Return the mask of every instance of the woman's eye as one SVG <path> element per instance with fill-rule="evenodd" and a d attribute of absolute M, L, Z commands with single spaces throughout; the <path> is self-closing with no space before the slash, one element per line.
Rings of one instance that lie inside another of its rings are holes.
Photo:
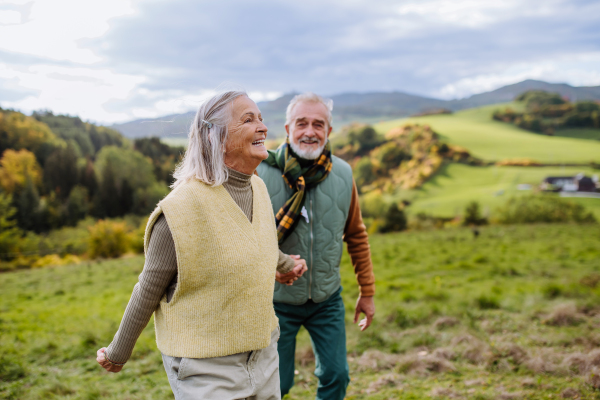
<path fill-rule="evenodd" d="M 251 119 L 249 118 L 245 120 L 245 123 L 251 122 Z"/>

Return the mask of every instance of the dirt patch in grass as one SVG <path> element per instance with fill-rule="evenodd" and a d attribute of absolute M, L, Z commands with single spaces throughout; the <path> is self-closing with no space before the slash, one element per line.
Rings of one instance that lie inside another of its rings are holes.
<path fill-rule="evenodd" d="M 458 324 L 459 324 L 460 321 L 456 318 L 452 317 L 449 317 L 445 316 L 447 317 L 441 317 L 436 320 L 433 325 L 436 329 L 441 330 L 448 328 L 453 327 Z"/>
<path fill-rule="evenodd" d="M 580 393 L 577 389 L 573 388 L 565 388 L 561 393 L 561 397 L 565 399 L 575 399 L 580 398 Z"/>
<path fill-rule="evenodd" d="M 575 305 L 573 304 L 561 304 L 556 306 L 553 310 L 543 322 L 548 325 L 558 327 L 575 326 L 585 321 L 585 317 L 579 313 Z"/>
<path fill-rule="evenodd" d="M 401 375 L 394 373 L 390 373 L 392 374 L 387 374 L 381 377 L 374 382 L 370 384 L 368 388 L 366 389 L 366 393 L 369 394 L 376 393 L 382 389 L 388 387 L 399 387 L 403 379 Z"/>
<path fill-rule="evenodd" d="M 462 396 L 457 392 L 449 388 L 437 387 L 433 388 L 430 395 L 435 398 L 448 398 L 455 399 L 462 398 Z"/>

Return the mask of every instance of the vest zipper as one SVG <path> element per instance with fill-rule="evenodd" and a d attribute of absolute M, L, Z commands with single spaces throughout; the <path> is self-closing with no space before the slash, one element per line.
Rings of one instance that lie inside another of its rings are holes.
<path fill-rule="evenodd" d="M 310 260 L 309 281 L 309 299 L 311 299 L 312 280 L 313 260 L 314 255 L 313 254 L 313 215 L 314 217 L 312 210 L 312 198 L 309 203 L 310 203 L 310 242 L 311 240 L 310 247 Z"/>

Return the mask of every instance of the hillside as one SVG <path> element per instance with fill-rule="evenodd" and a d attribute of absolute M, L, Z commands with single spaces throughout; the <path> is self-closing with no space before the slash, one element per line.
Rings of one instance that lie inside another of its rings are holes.
<path fill-rule="evenodd" d="M 555 164 L 568 163 L 584 164 L 600 159 L 600 141 L 580 139 L 573 137 L 550 137 L 529 132 L 508 124 L 492 120 L 491 115 L 495 109 L 507 107 L 506 103 L 465 110 L 449 115 L 437 115 L 391 120 L 374 125 L 375 130 L 383 134 L 393 128 L 406 123 L 428 125 L 450 143 L 465 147 L 475 156 L 490 161 L 497 161 L 505 159 L 527 158 L 542 162 Z M 520 104 L 512 104 L 512 108 L 518 108 Z M 570 130 L 574 136 L 577 130 Z M 589 136 L 592 130 L 586 130 Z"/>
<path fill-rule="evenodd" d="M 506 86 L 492 91 L 471 96 L 467 98 L 454 100 L 443 100 L 399 92 L 346 93 L 330 96 L 334 102 L 334 126 L 337 127 L 355 121 L 373 123 L 388 119 L 411 115 L 428 110 L 444 108 L 455 111 L 470 108 L 511 101 L 519 94 L 527 90 L 536 89 L 557 92 L 573 100 L 600 100 L 600 86 L 594 87 L 575 87 L 565 84 L 556 84 L 532 80 L 527 80 L 522 82 Z M 154 119 L 142 119 L 111 126 L 128 137 L 155 136 L 187 136 L 188 127 L 193 119 L 194 111 L 182 114 L 176 114 Z M 294 94 L 287 94 L 275 100 L 258 104 L 263 114 L 265 122 L 269 128 L 271 137 L 281 137 L 285 136 L 284 128 L 286 107 Z"/>

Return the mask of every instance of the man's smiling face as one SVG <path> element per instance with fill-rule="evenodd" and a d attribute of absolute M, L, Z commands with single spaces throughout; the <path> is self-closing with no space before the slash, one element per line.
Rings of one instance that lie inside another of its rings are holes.
<path fill-rule="evenodd" d="M 332 129 L 329 125 L 327 119 L 328 111 L 325 105 L 319 102 L 299 102 L 292 110 L 290 121 L 285 127 L 288 134 L 292 150 L 300 157 L 306 159 L 315 159 L 320 156 L 327 141 L 328 136 Z"/>

